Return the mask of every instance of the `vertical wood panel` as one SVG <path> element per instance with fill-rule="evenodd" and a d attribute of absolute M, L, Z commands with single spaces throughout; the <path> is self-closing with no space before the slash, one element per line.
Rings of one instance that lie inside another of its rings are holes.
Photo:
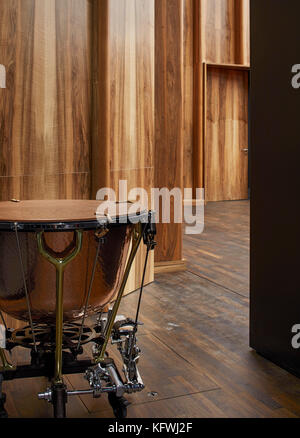
<path fill-rule="evenodd" d="M 203 108 L 204 110 L 203 99 L 203 63 L 203 34 L 202 21 L 201 0 L 194 0 L 194 11 L 193 13 L 194 17 L 193 24 L 194 62 L 193 107 L 193 154 L 192 158 L 193 162 L 193 188 L 204 188 L 204 171 L 203 167 L 204 159 L 204 150 L 203 143 L 204 139 L 203 130 L 204 129 L 203 122 Z"/>
<path fill-rule="evenodd" d="M 194 29 L 193 17 L 194 11 L 194 0 L 183 0 L 183 186 L 186 188 L 193 188 L 193 104 L 193 87 L 194 83 L 193 79 L 194 69 L 194 41 L 193 43 Z"/>
<path fill-rule="evenodd" d="M 241 149 L 248 148 L 248 71 L 229 69 L 214 68 L 207 66 L 207 72 L 205 136 L 205 189 L 207 201 L 238 200 L 248 198 L 248 155 Z"/>
<path fill-rule="evenodd" d="M 236 6 L 236 15 L 235 19 L 236 27 L 236 62 L 240 64 L 246 65 L 250 65 L 250 0 L 240 0 Z"/>
<path fill-rule="evenodd" d="M 153 186 L 154 100 L 154 0 L 140 0 L 130 1 L 109 0 L 104 2 L 105 6 L 98 9 L 99 22 L 104 24 L 107 29 L 99 28 L 98 39 L 98 69 L 95 69 L 95 76 L 96 92 L 99 111 L 98 118 L 103 124 L 99 125 L 93 141 L 93 193 L 96 194 L 97 190 L 106 185 L 118 190 L 118 179 L 128 179 L 128 189 L 141 186 L 147 190 Z M 106 69 L 104 74 L 102 68 Z M 104 155 L 102 160 L 102 150 Z"/>
<path fill-rule="evenodd" d="M 245 64 L 249 59 L 249 37 L 250 33 L 249 24 L 249 0 L 201 0 L 201 16 L 203 57 L 203 61 L 208 62 L 234 64 Z"/>
<path fill-rule="evenodd" d="M 93 3 L 93 33 L 92 50 L 93 54 L 92 73 L 92 91 L 93 89 L 92 102 L 93 111 L 92 120 L 92 154 L 91 165 L 92 175 L 91 188 L 92 196 L 94 199 L 99 188 L 109 186 L 110 164 L 110 150 L 107 143 L 110 133 L 109 118 L 110 110 L 109 101 L 108 73 L 108 44 L 109 40 L 108 27 L 108 0 L 102 0 L 101 5 L 98 0 Z"/>
<path fill-rule="evenodd" d="M 183 182 L 183 104 L 183 94 L 182 90 L 183 84 L 183 74 L 182 67 L 183 63 L 182 34 L 182 0 L 162 0 L 156 2 L 155 12 L 156 26 L 155 36 L 156 44 L 155 98 L 156 124 L 155 153 L 155 187 L 159 188 L 166 187 L 170 189 L 177 187 L 182 188 Z M 156 252 L 156 262 L 182 260 L 182 224 L 172 224 L 158 224 L 158 248 Z M 172 201 L 171 203 L 171 215 L 172 213 Z"/>
<path fill-rule="evenodd" d="M 202 12 L 201 16 L 202 22 L 204 39 L 202 44 L 204 49 L 203 52 L 204 60 L 207 62 L 230 63 L 235 63 L 235 8 L 236 0 L 202 0 Z"/>
<path fill-rule="evenodd" d="M 32 178 L 39 177 L 43 182 L 31 195 L 40 198 L 59 196 L 65 196 L 58 183 L 55 190 L 46 186 L 49 177 L 59 180 L 62 174 L 70 176 L 66 180 L 71 184 L 78 184 L 78 188 L 65 187 L 68 193 L 75 192 L 84 197 L 89 195 L 89 186 L 82 183 L 82 174 L 89 175 L 90 169 L 91 79 L 91 3 L 87 0 L 50 0 L 46 1 L 28 0 L 13 0 L 8 2 L 1 2 L 2 25 L 0 29 L 0 59 L 7 69 L 7 89 L 1 90 L 0 109 L 0 175 L 3 188 L 7 180 L 3 177 L 19 178 L 20 191 L 11 193 L 6 192 L 8 197 L 30 193 L 30 187 L 26 188 L 23 184 L 32 183 Z M 78 178 L 70 177 L 78 174 Z"/>

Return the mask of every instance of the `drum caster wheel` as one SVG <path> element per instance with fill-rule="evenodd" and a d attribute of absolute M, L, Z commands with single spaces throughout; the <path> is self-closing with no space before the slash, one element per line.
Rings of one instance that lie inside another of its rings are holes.
<path fill-rule="evenodd" d="M 66 416 L 66 410 L 67 396 L 66 387 L 63 383 L 59 385 L 54 385 L 52 388 L 52 398 L 53 410 L 54 418 L 65 418 Z"/>
<path fill-rule="evenodd" d="M 127 416 L 127 407 L 130 403 L 123 397 L 117 397 L 115 393 L 109 393 L 108 395 L 108 399 L 111 406 L 113 410 L 114 414 L 117 419 L 125 419 Z"/>
<path fill-rule="evenodd" d="M 0 419 L 8 418 L 8 415 L 6 411 L 4 406 L 6 401 L 6 394 L 4 393 L 2 393 L 2 395 L 0 399 Z"/>

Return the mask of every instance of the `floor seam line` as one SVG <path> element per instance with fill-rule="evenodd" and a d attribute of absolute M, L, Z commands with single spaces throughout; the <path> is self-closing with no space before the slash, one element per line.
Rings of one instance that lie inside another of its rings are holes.
<path fill-rule="evenodd" d="M 173 396 L 162 398 L 161 398 L 154 400 L 143 401 L 138 403 L 129 403 L 131 404 L 127 407 L 133 406 L 131 407 L 141 406 L 147 404 L 152 403 L 169 400 L 185 397 L 193 395 L 202 394 L 215 391 L 219 391 L 223 389 L 220 387 L 216 387 L 218 388 L 213 388 L 205 390 L 195 392 Z M 106 409 L 102 411 L 93 411 L 90 413 L 94 414 L 98 412 L 104 412 L 110 409 Z"/>
<path fill-rule="evenodd" d="M 154 333 L 150 333 L 151 336 L 155 337 L 158 341 L 169 349 L 175 354 L 186 362 L 194 368 L 196 368 L 195 366 L 184 357 L 182 356 L 175 350 L 166 343 L 155 334 Z"/>
<path fill-rule="evenodd" d="M 144 401 L 139 403 L 133 403 L 130 405 L 134 406 L 138 406 L 150 403 L 154 403 L 154 402 L 170 400 L 175 399 L 182 397 L 185 397 L 193 395 L 201 394 L 209 392 L 218 391 L 222 390 L 221 386 L 216 388 L 213 388 L 205 390 L 184 394 L 173 396 L 162 398 L 155 400 Z"/>
<path fill-rule="evenodd" d="M 92 414 L 92 410 L 91 412 L 87 405 L 82 398 L 82 396 L 80 394 L 78 395 L 77 396 L 80 401 L 84 406 L 86 409 L 88 413 L 88 414 Z M 71 386 L 73 390 L 76 390 L 75 386 L 73 385 L 72 380 L 71 382 L 69 378 L 68 380 L 68 376 L 66 376 L 68 381 Z"/>
<path fill-rule="evenodd" d="M 218 383 L 216 383 L 214 379 L 212 377 L 205 373 L 202 373 L 200 369 L 194 364 L 188 360 L 184 357 L 179 354 L 176 350 L 171 347 L 156 335 L 157 334 L 151 333 L 151 336 L 155 337 L 160 343 L 169 349 L 175 354 L 186 362 L 194 369 L 202 375 L 205 375 L 211 382 L 215 384 L 217 388 L 215 389 L 221 389 L 221 388 Z"/>
<path fill-rule="evenodd" d="M 215 285 L 222 288 L 223 289 L 227 291 L 235 294 L 249 301 L 249 297 L 247 297 L 238 292 L 231 289 L 216 282 L 212 280 L 207 278 L 202 275 L 195 273 L 195 272 L 188 269 L 187 268 L 186 272 L 190 272 L 189 273 L 194 275 Z"/>

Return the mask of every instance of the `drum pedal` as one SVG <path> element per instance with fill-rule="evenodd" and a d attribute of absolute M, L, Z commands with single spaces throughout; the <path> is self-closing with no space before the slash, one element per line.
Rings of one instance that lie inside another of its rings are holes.
<path fill-rule="evenodd" d="M 133 330 L 137 324 L 138 325 L 140 326 L 144 323 L 140 322 L 135 323 L 131 318 L 127 318 L 125 319 L 120 319 L 116 321 L 113 327 L 112 334 L 112 338 L 111 343 L 114 344 L 122 343 L 123 341 L 122 337 L 128 337 L 133 331 Z M 126 327 L 128 327 L 127 331 Z"/>

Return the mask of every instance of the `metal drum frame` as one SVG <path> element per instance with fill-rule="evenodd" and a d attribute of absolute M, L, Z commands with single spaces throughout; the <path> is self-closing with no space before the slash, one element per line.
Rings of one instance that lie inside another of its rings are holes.
<path fill-rule="evenodd" d="M 37 243 L 40 254 L 56 268 L 56 324 L 54 333 L 46 326 L 34 326 L 30 314 L 30 303 L 26 292 L 29 320 L 30 325 L 22 329 L 11 330 L 6 327 L 6 348 L 0 348 L 0 417 L 8 417 L 4 406 L 6 397 L 2 390 L 2 381 L 21 378 L 47 376 L 51 382 L 51 386 L 43 393 L 38 394 L 39 399 L 43 399 L 53 404 L 54 417 L 61 418 L 66 417 L 66 405 L 68 397 L 73 395 L 90 394 L 97 398 L 103 393 L 108 393 L 109 401 L 117 418 L 126 418 L 127 404 L 124 394 L 143 390 L 144 386 L 137 367 L 140 351 L 136 344 L 136 335 L 139 323 L 138 319 L 149 253 L 156 245 L 154 239 L 156 232 L 156 228 L 153 218 L 153 212 L 148 213 L 146 220 L 141 218 L 134 226 L 132 238 L 132 245 L 121 283 L 116 297 L 113 306 L 106 315 L 99 315 L 97 323 L 94 327 L 88 327 L 84 325 L 90 292 L 89 291 L 81 324 L 68 324 L 64 327 L 63 315 L 64 273 L 66 267 L 74 260 L 81 250 L 83 230 L 79 228 L 75 230 L 76 236 L 76 241 L 70 253 L 64 257 L 55 258 L 44 245 L 43 235 L 47 227 L 37 230 Z M 147 248 L 135 320 L 127 318 L 116 321 L 120 304 L 135 256 L 142 241 Z M 31 364 L 27 365 L 14 366 L 7 358 L 5 350 L 9 351 L 20 345 L 31 350 Z M 86 390 L 69 391 L 63 381 L 63 374 L 75 374 L 83 373 L 91 388 Z M 113 360 L 108 356 L 107 347 L 109 341 L 116 344 L 121 355 L 125 380 L 121 376 Z M 77 356 L 83 352 L 82 345 L 89 342 L 93 342 L 93 358 L 89 360 L 78 360 Z M 108 223 L 101 223 L 97 235 L 99 247 L 108 230 Z M 22 231 L 27 231 L 21 226 L 14 224 L 16 236 L 18 243 L 18 227 Z M 96 257 L 90 285 L 92 285 L 97 257 Z M 60 223 L 55 229 L 63 229 L 64 225 Z M 0 311 L 0 316 L 5 324 L 4 319 Z M 92 227 L 93 223 L 89 223 L 87 227 Z"/>

